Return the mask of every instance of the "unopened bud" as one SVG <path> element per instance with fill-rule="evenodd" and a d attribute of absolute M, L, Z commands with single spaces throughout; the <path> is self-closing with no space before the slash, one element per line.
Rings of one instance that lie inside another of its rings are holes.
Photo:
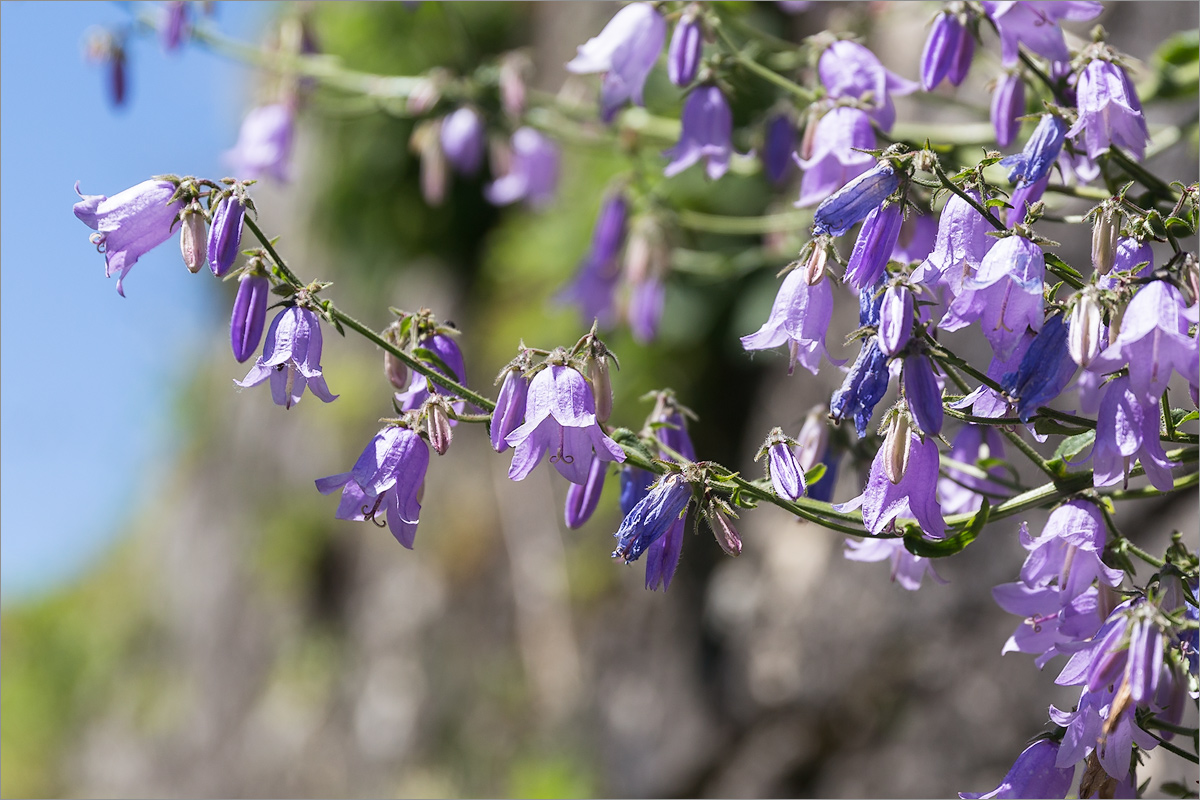
<path fill-rule="evenodd" d="M 668 267 L 670 255 L 665 236 L 660 226 L 652 216 L 644 215 L 637 218 L 633 224 L 625 254 L 624 269 L 626 280 L 635 285 L 644 283 L 648 279 L 653 278 L 657 279 L 664 275 Z"/>
<path fill-rule="evenodd" d="M 430 121 L 420 125 L 414 130 L 410 142 L 410 149 L 420 156 L 420 183 L 422 194 L 426 202 L 432 206 L 440 206 L 444 198 L 448 177 L 448 171 L 445 156 L 441 143 L 440 131 L 441 123 Z"/>
<path fill-rule="evenodd" d="M 598 422 L 607 422 L 611 415 L 613 407 L 613 397 L 610 373 L 607 356 L 592 357 L 588 361 L 588 376 L 591 383 L 595 401 L 596 411 L 596 418 Z"/>
<path fill-rule="evenodd" d="M 933 172 L 935 167 L 938 163 L 937 157 L 931 152 L 927 150 L 921 150 L 914 154 L 913 160 L 913 164 L 916 169 L 925 172 Z"/>
<path fill-rule="evenodd" d="M 814 111 L 810 110 L 808 114 L 804 130 L 797 154 L 800 160 L 806 161 L 811 159 L 814 146 L 815 137 L 819 119 Z M 816 106 L 810 106 L 813 110 Z"/>
<path fill-rule="evenodd" d="M 440 89 L 439 82 L 431 76 L 422 81 L 409 96 L 406 105 L 407 112 L 414 115 L 420 115 L 430 110 L 440 99 Z"/>
<path fill-rule="evenodd" d="M 817 405 L 810 411 L 802 427 L 797 440 L 797 460 L 805 471 L 811 470 L 820 460 L 828 448 L 829 436 L 826 408 L 822 405 Z"/>
<path fill-rule="evenodd" d="M 404 391 L 408 388 L 409 368 L 405 363 L 390 352 L 385 351 L 384 356 L 384 374 L 389 383 L 399 391 Z"/>
<path fill-rule="evenodd" d="M 1100 306 L 1093 292 L 1084 291 L 1079 297 L 1072 312 L 1068 335 L 1068 349 L 1073 360 L 1082 367 L 1086 367 L 1100 352 L 1101 328 L 1102 323 Z"/>
<path fill-rule="evenodd" d="M 712 531 L 717 542 L 724 552 L 731 556 L 739 556 L 742 550 L 742 543 L 739 533 L 725 514 L 711 506 L 705 509 L 705 517 Z"/>
<path fill-rule="evenodd" d="M 532 69 L 532 62 L 527 53 L 515 51 L 506 54 L 501 61 L 498 80 L 498 85 L 503 109 L 510 117 L 519 118 L 524 114 L 526 106 L 526 80 Z"/>
<path fill-rule="evenodd" d="M 180 243 L 182 257 L 186 267 L 193 274 L 197 273 L 206 263 L 207 234 L 206 221 L 198 203 L 193 203 L 183 212 L 181 220 Z"/>
<path fill-rule="evenodd" d="M 911 430 L 908 413 L 895 413 L 891 419 L 883 445 L 885 474 L 893 485 L 898 484 L 902 479 L 907 469 L 911 446 Z"/>
<path fill-rule="evenodd" d="M 1181 271 L 1182 283 L 1186 304 L 1190 306 L 1196 303 L 1200 297 L 1200 262 L 1190 253 L 1186 253 Z"/>
<path fill-rule="evenodd" d="M 1097 215 L 1093 229 L 1091 254 L 1094 268 L 1100 274 L 1107 274 L 1112 268 L 1120 234 L 1120 225 L 1121 219 L 1119 210 L 1107 203 Z"/>
<path fill-rule="evenodd" d="M 428 405 L 426 412 L 427 431 L 431 445 L 439 455 L 444 455 L 449 449 L 452 438 L 452 430 L 451 423 L 444 404 L 440 402 L 433 402 Z"/>
<path fill-rule="evenodd" d="M 820 240 L 814 243 L 813 251 L 804 268 L 804 278 L 807 285 L 812 286 L 819 284 L 824 279 L 828 255 L 824 242 Z"/>

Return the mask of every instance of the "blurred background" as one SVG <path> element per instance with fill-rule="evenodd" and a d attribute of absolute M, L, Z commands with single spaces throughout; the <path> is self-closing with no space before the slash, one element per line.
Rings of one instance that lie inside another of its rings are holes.
<path fill-rule="evenodd" d="M 3 314 L 3 661 L 0 790 L 7 796 L 943 796 L 991 789 L 1046 719 L 1046 705 L 1074 702 L 1024 656 L 999 654 L 1017 621 L 993 604 L 989 587 L 1014 579 L 1024 555 L 1009 518 L 937 570 L 950 582 L 910 593 L 890 581 L 887 566 L 843 561 L 842 538 L 767 507 L 742 515 L 743 556 L 729 560 L 705 534 L 689 538 L 670 592 L 646 592 L 640 564 L 625 569 L 608 558 L 619 517 L 613 485 L 584 529 L 568 532 L 561 519 L 566 482 L 545 467 L 515 485 L 479 427 L 460 426 L 449 454 L 431 463 L 415 552 L 403 551 L 386 531 L 332 519 L 337 502 L 314 491 L 312 479 L 347 469 L 391 409 L 379 352 L 361 339 L 326 335 L 325 374 L 338 402 L 307 400 L 285 414 L 260 390 L 236 391 L 225 326 L 234 288 L 184 270 L 172 240 L 139 262 L 119 299 L 71 206 L 75 179 L 85 193 L 109 194 L 165 171 L 221 178 L 243 112 L 269 98 L 272 83 L 195 45 L 167 54 L 122 4 L 0 4 Z M 567 145 L 557 201 L 543 211 L 488 206 L 479 180 L 454 179 L 441 209 L 424 204 L 408 118 L 317 91 L 300 113 L 292 183 L 254 186 L 260 221 L 299 276 L 332 280 L 338 303 L 378 330 L 389 322 L 387 307 L 428 308 L 461 328 L 470 384 L 485 393 L 522 338 L 532 346 L 568 345 L 587 329 L 576 311 L 553 301 L 585 252 L 605 185 L 628 167 L 618 146 Z M 700 417 L 691 430 L 699 454 L 756 475 L 753 453 L 774 424 L 792 434 L 841 379 L 833 370 L 787 377 L 781 355 L 746 356 L 736 339 L 760 325 L 802 234 L 735 238 L 682 231 L 676 244 L 707 259 L 676 258 L 658 340 L 637 345 L 623 326 L 605 338 L 621 359 L 613 423 L 638 429 L 651 408 L 637 398 L 667 385 Z M 537 89 L 588 98 L 597 80 L 569 78 L 561 65 L 615 13 L 616 3 L 215 3 L 211 25 L 243 41 L 276 40 L 282 23 L 303 14 L 320 50 L 361 71 L 413 76 L 438 65 L 460 74 L 512 48 L 528 48 Z M 914 79 L 933 4 L 820 3 L 795 16 L 769 3 L 750 9 L 754 24 L 792 41 L 825 29 L 859 34 L 892 70 Z M 703 212 L 738 215 L 786 210 L 795 196 L 744 170 L 711 184 L 693 169 L 669 184 L 672 201 Z M 1195 4 L 1111 2 L 1101 20 L 1116 46 L 1145 59 L 1169 36 L 1198 25 Z M 899 121 L 987 121 L 987 82 L 999 70 L 992 36 L 962 89 L 966 110 L 923 95 L 899 101 Z M 1121 509 L 1139 545 L 1160 552 L 1173 529 L 1197 534 L 1195 495 Z M 109 109 L 106 69 L 82 57 L 90 25 L 128 31 L 128 96 L 122 109 Z M 1195 129 L 1181 145 L 1149 163 L 1160 175 L 1192 181 L 1197 175 Z M 1047 225 L 1067 263 L 1087 263 L 1086 228 Z M 681 97 L 657 69 L 646 91 L 650 111 L 677 116 Z M 1195 116 L 1195 97 L 1150 105 L 1151 128 Z M 1138 777 L 1178 781 L 1187 771 L 1154 753 Z M 843 502 L 861 490 L 859 469 L 844 460 L 834 498 Z M 839 343 L 858 321 L 849 303 L 835 317 L 829 342 Z M 1086 210 L 1050 197 L 1057 214 Z"/>

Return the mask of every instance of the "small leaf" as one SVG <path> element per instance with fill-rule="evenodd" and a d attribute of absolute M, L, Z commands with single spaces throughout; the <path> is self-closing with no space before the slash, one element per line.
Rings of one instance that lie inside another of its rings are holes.
<path fill-rule="evenodd" d="M 926 539 L 918 533 L 914 535 L 906 534 L 904 538 L 904 545 L 909 552 L 915 555 L 931 558 L 940 558 L 956 554 L 973 542 L 986 524 L 991 508 L 988 499 L 984 498 L 980 509 L 974 516 L 969 526 L 954 536 L 938 540 Z"/>
<path fill-rule="evenodd" d="M 285 297 L 288 297 L 294 294 L 296 290 L 291 284 L 283 283 L 274 286 L 271 290 L 272 293 Z"/>
<path fill-rule="evenodd" d="M 415 358 L 432 366 L 444 375 L 457 382 L 459 379 L 457 373 L 446 364 L 437 353 L 430 349 L 422 347 L 413 348 L 412 354 Z"/>
<path fill-rule="evenodd" d="M 1053 456 L 1065 462 L 1072 459 L 1094 442 L 1096 433 L 1095 429 L 1068 437 L 1061 441 Z"/>
<path fill-rule="evenodd" d="M 806 485 L 811 486 L 821 480 L 826 473 L 827 469 L 825 464 L 819 462 L 811 469 L 805 473 L 804 478 Z"/>
<path fill-rule="evenodd" d="M 1088 429 L 1072 426 L 1065 425 L 1057 420 L 1048 417 L 1040 416 L 1035 417 L 1034 424 L 1035 431 L 1041 435 L 1058 435 L 1073 436 L 1087 432 Z"/>

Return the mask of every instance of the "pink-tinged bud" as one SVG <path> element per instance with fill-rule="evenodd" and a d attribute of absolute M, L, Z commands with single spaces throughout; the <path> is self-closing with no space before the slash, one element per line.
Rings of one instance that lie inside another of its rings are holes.
<path fill-rule="evenodd" d="M 913 323 L 913 296 L 906 286 L 893 285 L 888 287 L 883 296 L 880 313 L 879 347 L 885 355 L 892 356 L 899 352 L 909 341 Z"/>
<path fill-rule="evenodd" d="M 828 448 L 829 438 L 829 426 L 827 422 L 827 408 L 823 405 L 817 405 L 809 412 L 798 436 L 796 452 L 798 462 L 803 470 L 807 471 L 812 469 L 820 460 Z"/>
<path fill-rule="evenodd" d="M 1106 201 L 1104 207 L 1097 213 L 1093 229 L 1091 253 L 1094 268 L 1100 274 L 1107 274 L 1112 268 L 1120 236 L 1121 215 L 1119 209 Z"/>
<path fill-rule="evenodd" d="M 390 352 L 385 351 L 384 358 L 384 375 L 393 387 L 400 391 L 404 391 L 408 388 L 409 368 L 405 363 Z"/>
<path fill-rule="evenodd" d="M 197 273 L 206 263 L 206 254 L 207 232 L 206 221 L 202 211 L 196 202 L 182 212 L 180 239 L 181 254 L 186 267 L 193 274 Z"/>
<path fill-rule="evenodd" d="M 508 53 L 501 59 L 498 81 L 502 107 L 507 115 L 519 119 L 524 113 L 526 106 L 526 84 L 533 65 L 527 54 L 518 51 Z"/>
<path fill-rule="evenodd" d="M 453 431 L 445 405 L 441 402 L 436 400 L 427 406 L 426 413 L 427 432 L 430 443 L 435 451 L 440 455 L 445 455 L 449 448 L 451 443 Z"/>
<path fill-rule="evenodd" d="M 421 82 L 407 98 L 406 109 L 410 114 L 417 115 L 423 114 L 431 109 L 437 103 L 441 96 L 439 81 L 431 76 Z"/>
<path fill-rule="evenodd" d="M 887 430 L 882 448 L 883 452 L 883 463 L 885 475 L 893 485 L 898 485 L 906 473 L 909 461 L 911 445 L 911 428 L 908 415 L 904 413 L 895 413 L 892 418 Z"/>
<path fill-rule="evenodd" d="M 423 198 L 431 206 L 440 206 L 444 199 L 448 178 L 448 169 L 440 138 L 440 122 L 427 122 L 417 126 L 410 140 L 410 150 L 420 156 L 420 184 Z"/>
<path fill-rule="evenodd" d="M 1078 298 L 1071 315 L 1068 337 L 1068 349 L 1073 360 L 1081 366 L 1085 367 L 1099 354 L 1102 330 L 1101 308 L 1094 293 L 1085 291 Z"/>
<path fill-rule="evenodd" d="M 588 362 L 588 376 L 591 384 L 596 406 L 596 418 L 598 422 L 607 422 L 611 415 L 613 407 L 613 395 L 608 360 L 606 356 L 590 358 Z"/>
<path fill-rule="evenodd" d="M 717 542 L 724 552 L 736 558 L 742 552 L 742 543 L 739 533 L 725 514 L 711 506 L 705 509 L 705 516 Z"/>
<path fill-rule="evenodd" d="M 807 115 L 803 133 L 797 153 L 798 159 L 802 161 L 808 161 L 812 158 L 819 119 L 814 110 L 817 107 L 814 105 L 809 108 Z"/>
<path fill-rule="evenodd" d="M 804 281 L 809 286 L 814 286 L 818 284 L 824 279 L 828 255 L 827 249 L 822 242 L 817 242 L 804 268 Z"/>

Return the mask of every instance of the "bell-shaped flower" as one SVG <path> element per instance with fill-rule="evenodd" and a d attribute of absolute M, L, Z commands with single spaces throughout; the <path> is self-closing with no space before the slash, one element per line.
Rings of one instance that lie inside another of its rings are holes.
<path fill-rule="evenodd" d="M 668 76 L 672 83 L 680 87 L 686 87 L 695 80 L 701 59 L 703 44 L 703 32 L 695 15 L 685 13 L 676 26 L 668 48 Z"/>
<path fill-rule="evenodd" d="M 1023 44 L 1030 50 L 1055 62 L 1071 61 L 1059 22 L 1063 19 L 1078 21 L 1094 19 L 1104 9 L 1101 3 L 1082 0 L 995 2 L 989 0 L 983 3 L 987 15 L 995 22 L 1001 41 L 1001 56 L 1004 67 L 1014 66 L 1019 58 L 1019 45 Z"/>
<path fill-rule="evenodd" d="M 814 215 L 813 233 L 839 236 L 864 219 L 884 202 L 899 187 L 899 177 L 890 163 L 883 161 L 861 175 L 821 202 Z"/>
<path fill-rule="evenodd" d="M 290 178 L 290 160 L 293 140 L 294 112 L 290 107 L 282 104 L 259 106 L 247 113 L 240 129 L 238 140 L 234 147 L 224 154 L 224 159 L 230 166 L 237 177 L 244 179 L 258 179 L 269 177 L 280 182 L 288 182 Z"/>
<path fill-rule="evenodd" d="M 499 454 L 509 448 L 505 438 L 523 423 L 528 394 L 529 380 L 519 369 L 511 369 L 506 372 L 498 394 L 490 425 L 490 439 L 493 449 Z"/>
<path fill-rule="evenodd" d="M 568 488 L 565 504 L 564 516 L 567 527 L 573 530 L 582 527 L 593 514 L 598 504 L 603 489 L 607 468 L 606 462 L 598 458 L 593 458 L 585 482 L 581 484 L 571 483 Z"/>
<path fill-rule="evenodd" d="M 1171 491 L 1175 482 L 1170 470 L 1177 464 L 1168 460 L 1160 440 L 1160 400 L 1154 396 L 1145 401 L 1130 389 L 1130 377 L 1122 376 L 1106 384 L 1097 419 L 1095 442 L 1092 453 L 1094 486 L 1100 487 L 1128 481 L 1129 468 L 1139 459 L 1151 484 L 1161 491 Z"/>
<path fill-rule="evenodd" d="M 601 118 L 609 123 L 621 107 L 630 100 L 638 106 L 644 105 L 643 92 L 645 81 L 657 61 L 666 37 L 666 22 L 651 3 L 640 2 L 627 5 L 618 11 L 599 34 L 580 46 L 576 57 L 566 64 L 568 71 L 578 74 L 604 73 L 600 100 Z"/>
<path fill-rule="evenodd" d="M 848 263 L 844 278 L 845 282 L 857 289 L 873 286 L 884 273 L 888 260 L 898 241 L 903 218 L 903 205 L 899 202 L 876 207 L 868 214 L 860 230 Z"/>
<path fill-rule="evenodd" d="M 324 378 L 320 362 L 323 342 L 319 319 L 311 309 L 296 306 L 283 308 L 272 322 L 267 332 L 263 352 L 242 381 L 234 381 L 239 387 L 248 388 L 270 380 L 273 401 L 287 409 L 299 402 L 306 387 L 323 402 L 332 402 L 337 396 L 330 393 Z"/>
<path fill-rule="evenodd" d="M 1007 147 L 1014 141 L 1021 126 L 1020 118 L 1025 112 L 1025 83 L 1018 72 L 1007 72 L 998 79 L 993 92 L 990 110 L 990 115 L 997 139 L 997 145 L 1002 148 Z"/>
<path fill-rule="evenodd" d="M 324 495 L 342 487 L 341 501 L 335 515 L 339 519 L 360 521 L 368 519 L 381 525 L 385 523 L 399 543 L 412 550 L 421 507 L 419 500 L 429 461 L 429 448 L 416 432 L 404 427 L 390 426 L 380 431 L 362 453 L 351 471 L 316 480 L 316 487 Z"/>
<path fill-rule="evenodd" d="M 665 305 L 665 286 L 657 275 L 648 275 L 643 279 L 632 284 L 627 311 L 627 318 L 631 333 L 635 342 L 644 345 L 655 340 Z"/>
<path fill-rule="evenodd" d="M 774 428 L 769 435 L 765 448 L 768 458 L 767 467 L 768 477 L 777 496 L 787 500 L 795 501 L 805 494 L 807 489 L 803 470 L 788 438 L 784 436 L 780 428 Z"/>
<path fill-rule="evenodd" d="M 620 276 L 619 258 L 626 236 L 628 202 L 623 193 L 615 192 L 605 196 L 593 232 L 590 248 L 580 263 L 574 278 L 558 295 L 559 301 L 579 306 L 586 325 L 594 320 L 604 327 L 610 327 L 614 317 L 614 296 Z"/>
<path fill-rule="evenodd" d="M 1100 610 L 1100 591 L 1094 585 L 1076 597 L 1065 601 L 1056 586 L 1031 587 L 1021 580 L 996 586 L 992 591 L 994 600 L 1005 611 L 1024 618 L 1005 644 L 1001 653 L 1018 652 L 1035 655 L 1034 664 L 1039 670 L 1058 655 L 1071 655 L 1096 634 L 1103 622 Z"/>
<path fill-rule="evenodd" d="M 955 86 L 961 85 L 969 69 L 975 46 L 975 39 L 961 24 L 953 14 L 942 13 L 934 23 L 926 42 L 921 61 L 921 84 L 926 91 L 931 91 L 945 79 Z"/>
<path fill-rule="evenodd" d="M 1148 751 L 1157 746 L 1157 740 L 1137 725 L 1134 714 L 1135 704 L 1126 703 L 1121 706 L 1116 705 L 1116 687 L 1093 691 L 1084 687 L 1074 710 L 1065 712 L 1052 705 L 1049 711 L 1050 720 L 1065 729 L 1056 764 L 1066 769 L 1093 752 L 1106 774 L 1117 781 L 1122 781 L 1130 772 L 1132 745 L 1136 743 L 1141 750 Z M 1136 792 L 1129 786 L 1127 797 L 1136 797 Z"/>
<path fill-rule="evenodd" d="M 635 561 L 677 521 L 684 515 L 693 497 L 692 486 L 678 473 L 669 473 L 657 481 L 629 512 L 614 535 L 618 542 L 612 557 L 622 559 L 626 564 Z"/>
<path fill-rule="evenodd" d="M 619 506 L 623 517 L 628 515 L 633 508 L 645 497 L 656 476 L 648 471 L 635 467 L 628 467 L 620 469 L 619 497 Z"/>
<path fill-rule="evenodd" d="M 101 195 L 87 196 L 80 194 L 78 182 L 74 188 L 82 200 L 74 205 L 74 213 L 79 220 L 97 232 L 90 239 L 105 255 L 107 277 L 118 274 L 117 291 L 123 297 L 123 279 L 141 256 L 170 237 L 177 218 L 184 208 L 184 200 L 171 201 L 177 187 L 169 181 L 147 180 L 110 197 Z"/>
<path fill-rule="evenodd" d="M 239 279 L 239 284 L 231 318 L 231 343 L 234 356 L 238 362 L 245 362 L 257 348 L 262 336 L 270 291 L 270 283 L 265 275 L 255 272 L 248 272 Z"/>
<path fill-rule="evenodd" d="M 890 561 L 892 580 L 908 591 L 915 591 L 919 589 L 927 575 L 935 582 L 943 585 L 947 583 L 936 571 L 932 560 L 925 557 L 914 555 L 905 548 L 903 540 L 899 538 L 879 539 L 866 538 L 861 540 L 846 539 L 843 555 L 845 559 L 862 562 Z"/>
<path fill-rule="evenodd" d="M 932 252 L 939 227 L 937 219 L 929 214 L 910 213 L 901 226 L 899 237 L 890 255 L 891 259 L 907 264 L 923 262 Z"/>
<path fill-rule="evenodd" d="M 821 55 L 818 62 L 818 74 L 830 98 L 850 97 L 868 101 L 872 108 L 867 112 L 883 131 L 890 132 L 895 120 L 895 109 L 893 97 L 910 94 L 919 88 L 919 84 L 899 76 L 884 68 L 876 56 L 864 46 L 848 40 L 839 40 L 830 45 Z"/>
<path fill-rule="evenodd" d="M 1067 125 L 1061 118 L 1053 114 L 1044 114 L 1021 153 L 1002 158 L 999 165 L 1010 168 L 1009 181 L 1016 186 L 1026 186 L 1035 184 L 1047 177 L 1058 159 L 1067 131 Z"/>
<path fill-rule="evenodd" d="M 1079 78 L 1077 88 L 1078 119 L 1066 134 L 1073 138 L 1082 135 L 1089 159 L 1094 160 L 1112 145 L 1124 146 L 1138 161 L 1143 157 L 1149 135 L 1144 115 L 1134 87 L 1123 69 L 1119 66 L 1107 61 L 1096 59 L 1088 63 Z"/>
<path fill-rule="evenodd" d="M 435 371 L 458 383 L 465 385 L 466 373 L 462 352 L 455 340 L 447 334 L 437 332 L 420 338 L 418 347 L 426 349 L 435 354 L 441 364 L 434 363 L 432 367 Z M 410 411 L 420 408 L 432 394 L 442 393 L 446 390 L 427 380 L 426 375 L 413 371 L 407 390 L 395 394 L 395 400 L 402 411 Z"/>
<path fill-rule="evenodd" d="M 1058 767 L 1056 763 L 1060 744 L 1050 739 L 1040 739 L 1027 747 L 1019 756 L 996 789 L 986 793 L 959 792 L 959 797 L 965 800 L 995 800 L 1014 798 L 1065 798 L 1071 789 L 1074 772 L 1074 765 L 1064 768 Z"/>
<path fill-rule="evenodd" d="M 687 523 L 686 514 L 675 519 L 666 529 L 645 551 L 646 562 L 645 587 L 650 590 L 655 591 L 661 586 L 664 592 L 668 590 L 679 562 Z"/>
<path fill-rule="evenodd" d="M 523 480 L 538 464 L 549 450 L 551 462 L 562 475 L 573 483 L 586 483 L 593 455 L 600 460 L 624 462 L 625 454 L 621 447 L 603 432 L 596 420 L 594 396 L 583 375 L 571 367 L 552 365 L 539 372 L 530 382 L 525 413 L 525 422 L 506 437 L 506 442 L 516 450 L 508 473 L 511 480 Z"/>
<path fill-rule="evenodd" d="M 242 198 L 235 193 L 222 199 L 213 213 L 207 241 L 207 258 L 210 268 L 215 276 L 222 277 L 232 268 L 240 251 L 243 223 L 246 207 Z"/>
<path fill-rule="evenodd" d="M 785 180 L 795 158 L 796 132 L 791 120 L 786 114 L 776 114 L 768 120 L 765 129 L 762 157 L 764 172 L 769 181 L 777 186 Z"/>
<path fill-rule="evenodd" d="M 789 375 L 797 362 L 815 375 L 818 371 L 822 355 L 832 360 L 826 348 L 825 338 L 832 319 L 833 303 L 831 280 L 822 280 L 814 285 L 807 284 L 802 270 L 796 269 L 786 275 L 773 304 L 768 319 L 757 332 L 741 337 L 741 342 L 745 350 L 764 350 L 787 344 L 789 351 Z"/>
<path fill-rule="evenodd" d="M 1114 587 L 1120 584 L 1124 576 L 1122 571 L 1106 567 L 1101 560 L 1106 540 L 1106 530 L 1102 516 L 1096 505 L 1087 500 L 1075 499 L 1060 506 L 1051 513 L 1039 537 L 1032 539 L 1023 525 L 1020 534 L 1021 545 L 1029 552 L 1020 572 L 1020 579 L 1030 587 L 1039 588 L 1056 583 L 1063 603 L 1080 595 L 1098 579 L 1103 584 Z"/>
<path fill-rule="evenodd" d="M 463 106 L 446 116 L 442 122 L 439 134 L 441 149 L 447 162 L 460 174 L 470 176 L 476 174 L 482 165 L 486 144 L 486 128 L 480 115 L 472 108 Z"/>
<path fill-rule="evenodd" d="M 732 152 L 732 113 L 721 90 L 712 84 L 696 87 L 688 96 L 684 105 L 680 138 L 676 145 L 663 153 L 672 160 L 664 170 L 664 175 L 671 178 L 704 158 L 708 177 L 715 180 L 721 177 L 727 171 Z"/>
<path fill-rule="evenodd" d="M 1000 382 L 1009 398 L 1015 401 L 1018 417 L 1024 422 L 1029 422 L 1041 406 L 1046 405 L 1058 396 L 1074 376 L 1077 366 L 1071 357 L 1067 346 L 1068 330 L 1062 314 L 1055 314 L 1046 321 L 1029 346 L 1016 370 L 1003 376 Z"/>
<path fill-rule="evenodd" d="M 1137 277 L 1145 277 L 1153 273 L 1154 263 L 1154 257 L 1152 248 L 1149 242 L 1139 240 L 1133 237 L 1119 238 L 1114 255 L 1112 269 L 1108 274 L 1101 276 L 1097 283 L 1100 289 L 1114 289 L 1118 282 L 1118 273 L 1130 273 Z"/>
<path fill-rule="evenodd" d="M 864 341 L 859 353 L 846 375 L 840 388 L 832 394 L 830 402 L 830 417 L 837 423 L 848 417 L 853 417 L 857 434 L 860 438 L 864 438 L 875 407 L 886 392 L 890 377 L 886 355 L 880 350 L 877 336 L 870 336 Z"/>
<path fill-rule="evenodd" d="M 909 453 L 904 473 L 895 484 L 888 478 L 888 453 L 881 447 L 873 460 L 866 486 L 861 495 L 836 507 L 839 511 L 849 511 L 862 507 L 864 526 L 876 536 L 890 529 L 899 517 L 914 518 L 924 533 L 933 538 L 942 538 L 945 533 L 945 524 L 936 494 L 940 458 L 936 442 L 931 436 L 924 441 L 915 433 L 909 432 Z"/>
<path fill-rule="evenodd" d="M 942 329 L 949 331 L 957 330 L 977 320 L 981 321 L 984 334 L 997 357 L 1006 359 L 1021 340 L 1027 327 L 1037 332 L 1043 325 L 1043 283 L 1045 267 L 1044 254 L 1038 245 L 1020 236 L 1011 236 L 1001 240 L 987 252 L 977 273 L 964 278 L 961 292 L 951 305 L 941 324 Z"/>
<path fill-rule="evenodd" d="M 939 218 L 933 251 L 915 272 L 913 277 L 928 289 L 933 296 L 948 304 L 963 293 L 963 282 L 966 276 L 974 274 L 979 268 L 986 254 L 998 241 L 986 233 L 994 229 L 979 212 L 956 194 L 951 194 Z M 970 192 L 972 198 L 978 201 L 978 193 Z"/>
<path fill-rule="evenodd" d="M 803 173 L 797 207 L 807 207 L 821 202 L 875 165 L 876 161 L 869 153 L 861 151 L 875 148 L 876 140 L 869 116 L 862 110 L 840 105 L 828 111 L 816 122 L 812 134 L 812 147 L 808 157 L 796 157 L 796 161 Z"/>
<path fill-rule="evenodd" d="M 993 503 L 1012 493 L 1006 486 L 947 465 L 945 476 L 938 481 L 938 493 L 942 510 L 946 514 L 972 513 L 979 510 L 985 497 Z M 979 460 L 1002 459 L 1004 455 L 1003 438 L 995 427 L 987 425 L 965 424 L 952 440 L 949 458 L 962 464 L 976 465 Z M 999 480 L 1007 474 L 1003 466 L 994 466 L 987 470 L 987 474 Z"/>
<path fill-rule="evenodd" d="M 545 205 L 552 200 L 557 186 L 559 167 L 559 148 L 553 141 L 533 128 L 523 127 L 515 131 L 511 139 L 511 162 L 508 172 L 485 188 L 485 196 L 493 205 L 506 205 L 522 200 L 536 206 Z"/>

